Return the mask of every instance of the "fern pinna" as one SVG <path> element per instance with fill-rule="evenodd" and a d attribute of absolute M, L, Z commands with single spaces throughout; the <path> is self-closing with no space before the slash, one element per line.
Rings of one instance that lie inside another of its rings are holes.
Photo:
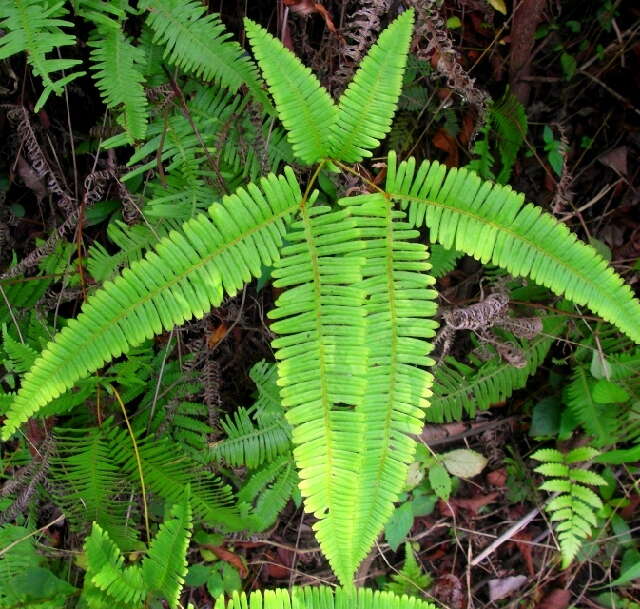
<path fill-rule="evenodd" d="M 513 274 L 528 277 L 579 304 L 585 304 L 638 342 L 640 338 L 640 303 L 596 251 L 573 236 L 566 227 L 510 189 L 482 180 L 470 171 L 409 159 L 398 163 L 395 152 L 389 152 L 385 187 L 365 181 L 369 194 L 342 198 L 334 208 L 320 201 L 314 184 L 321 170 L 359 172 L 350 165 L 370 156 L 390 127 L 400 92 L 414 16 L 408 9 L 379 37 L 337 105 L 307 68 L 259 25 L 246 21 L 247 33 L 296 156 L 303 164 L 316 165 L 309 183 L 302 189 L 290 168 L 237 190 L 162 239 L 155 248 L 89 297 L 80 315 L 68 323 L 33 364 L 7 414 L 1 436 L 7 440 L 22 423 L 79 380 L 137 344 L 192 317 L 200 317 L 272 264 L 276 285 L 284 289 L 272 314 L 279 383 L 294 446 L 294 454 L 306 507 L 317 517 L 315 529 L 323 550 L 346 590 L 335 594 L 336 605 L 350 604 L 348 595 L 369 599 L 361 606 L 387 606 L 383 598 L 352 591 L 353 574 L 377 538 L 404 483 L 415 445 L 410 435 L 419 432 L 431 394 L 432 378 L 429 371 L 436 307 L 427 246 L 419 241 L 419 229 L 426 226 L 433 241 L 503 267 Z M 331 592 L 317 592 L 294 593 L 319 597 L 309 605 L 334 606 Z M 288 606 L 288 593 L 280 592 L 268 597 L 273 606 Z M 175 62 L 182 65 L 182 46 L 166 38 Z M 173 35 L 167 28 L 155 30 L 159 38 Z M 236 599 L 231 606 L 246 606 L 246 600 Z M 146 2 L 153 14 L 158 1 Z M 249 606 L 262 606 L 255 596 Z"/>

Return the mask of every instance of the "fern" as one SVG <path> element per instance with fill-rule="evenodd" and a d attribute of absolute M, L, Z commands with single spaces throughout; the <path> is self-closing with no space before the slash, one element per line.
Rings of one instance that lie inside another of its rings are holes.
<path fill-rule="evenodd" d="M 508 91 L 500 101 L 492 105 L 490 112 L 491 122 L 495 125 L 496 131 L 498 148 L 501 162 L 501 168 L 496 179 L 499 184 L 506 184 L 509 180 L 518 152 L 524 141 L 527 132 L 528 122 L 524 108 L 513 94 Z"/>
<path fill-rule="evenodd" d="M 430 575 L 424 572 L 416 559 L 414 552 L 409 542 L 405 542 L 405 561 L 401 570 L 391 576 L 391 581 L 384 585 L 385 590 L 400 596 L 404 594 L 411 597 L 419 597 L 423 590 L 429 588 L 433 581 Z"/>
<path fill-rule="evenodd" d="M 386 190 L 408 210 L 409 221 L 415 226 L 426 225 L 430 230 L 430 237 L 448 248 L 454 248 L 477 258 L 484 263 L 491 261 L 518 276 L 526 276 L 579 304 L 586 304 L 605 319 L 615 325 L 634 341 L 640 341 L 640 303 L 633 298 L 631 290 L 595 250 L 582 243 L 561 223 L 531 204 L 524 204 L 524 198 L 508 188 L 486 182 L 464 169 L 447 169 L 438 163 L 423 162 L 416 172 L 415 159 L 396 164 L 396 155 L 390 152 Z"/>
<path fill-rule="evenodd" d="M 372 155 L 371 150 L 376 148 L 390 129 L 402 87 L 403 75 L 406 64 L 414 17 L 414 11 L 406 11 L 380 35 L 378 42 L 369 51 L 361 63 L 352 81 L 339 100 L 337 120 L 331 127 L 330 145 L 331 157 L 351 163 L 357 162 Z"/>
<path fill-rule="evenodd" d="M 435 609 L 436 605 L 414 598 L 410 598 L 405 596 L 399 597 L 387 592 L 374 591 L 364 588 L 360 588 L 353 590 L 337 589 L 321 586 L 294 588 L 289 591 L 283 589 L 260 591 L 256 591 L 247 596 L 243 593 L 234 593 L 231 599 L 227 602 L 223 597 L 216 600 L 215 609 L 287 609 L 291 607 L 310 609 L 336 609 L 346 607 L 354 609 Z"/>
<path fill-rule="evenodd" d="M 483 410 L 506 399 L 516 390 L 524 387 L 528 379 L 537 369 L 545 358 L 555 338 L 559 333 L 563 325 L 563 318 L 549 318 L 543 319 L 543 333 L 529 341 L 524 340 L 518 341 L 526 359 L 526 365 L 522 368 L 517 368 L 509 363 L 498 358 L 494 358 L 484 363 L 468 365 L 457 362 L 450 363 L 444 362 L 435 369 L 435 380 L 430 407 L 425 415 L 429 422 L 441 422 L 459 420 L 465 415 L 473 418 L 479 410 Z"/>
<path fill-rule="evenodd" d="M 246 409 L 240 407 L 233 415 L 222 420 L 221 425 L 226 435 L 226 439 L 212 446 L 211 451 L 212 457 L 220 459 L 233 466 L 245 465 L 250 468 L 254 468 L 266 461 L 270 461 L 278 455 L 290 451 L 290 428 L 284 419 L 276 419 L 262 426 L 252 419 Z"/>
<path fill-rule="evenodd" d="M 37 352 L 27 344 L 19 342 L 12 338 L 7 329 L 6 325 L 2 325 L 2 347 L 8 358 L 13 370 L 18 373 L 24 373 L 32 366 L 37 356 Z"/>
<path fill-rule="evenodd" d="M 612 404 L 600 404 L 595 401 L 592 394 L 593 383 L 590 379 L 587 371 L 579 365 L 574 371 L 571 382 L 567 387 L 564 394 L 564 400 L 569 410 L 577 422 L 581 424 L 587 432 L 593 436 L 597 445 L 602 446 L 611 442 L 616 428 L 618 413 Z"/>
<path fill-rule="evenodd" d="M 275 101 L 280 118 L 288 132 L 289 140 L 295 153 L 303 163 L 312 164 L 327 156 L 329 151 L 327 135 L 337 116 L 337 111 L 327 91 L 323 89 L 315 76 L 293 54 L 282 54 L 283 47 L 281 43 L 258 25 L 246 18 L 245 28 L 255 54 Z"/>
<path fill-rule="evenodd" d="M 69 324 L 44 353 L 24 379 L 23 392 L 16 400 L 6 421 L 5 438 L 23 421 L 52 399 L 58 396 L 89 371 L 155 334 L 179 324 L 195 315 L 201 317 L 211 306 L 221 303 L 224 292 L 234 293 L 253 276 L 262 275 L 262 265 L 268 266 L 277 258 L 286 220 L 291 216 L 301 195 L 292 172 L 288 170 L 286 178 L 272 176 L 261 180 L 262 192 L 253 184 L 247 190 L 241 189 L 209 209 L 208 215 L 201 215 L 187 222 L 185 236 L 175 232 L 159 243 L 154 252 L 149 252 L 141 263 L 134 264 L 112 283 L 108 284 L 83 306 L 83 315 Z M 164 264 L 171 259 L 171 272 Z"/>
<path fill-rule="evenodd" d="M 276 521 L 278 516 L 291 496 L 294 486 L 298 483 L 298 478 L 293 461 L 290 454 L 277 457 L 252 474 L 244 483 L 238 494 L 238 499 L 248 511 L 246 516 L 252 521 L 252 527 L 257 531 L 262 531 L 267 529 Z"/>
<path fill-rule="evenodd" d="M 130 455 L 127 449 L 128 439 L 125 433 L 114 428 L 107 421 L 102 427 L 91 429 L 60 429 L 55 437 L 57 453 L 51 461 L 51 473 L 55 488 L 54 495 L 62 506 L 74 529 L 78 530 L 87 522 L 96 522 L 124 551 L 138 546 L 134 532 L 123 524 L 128 503 L 118 498 L 129 487 L 116 463 Z"/>
<path fill-rule="evenodd" d="M 207 471 L 200 471 L 197 462 L 189 460 L 186 456 L 177 451 L 174 443 L 166 438 L 158 439 L 150 437 L 137 444 L 144 474 L 144 481 L 152 492 L 170 504 L 180 502 L 186 487 L 190 486 L 190 502 L 195 516 L 208 523 L 223 527 L 227 530 L 236 531 L 244 529 L 247 523 L 241 516 L 230 488 Z M 130 452 L 121 456 L 120 465 L 127 474 L 132 483 L 140 482 L 135 456 Z"/>
<path fill-rule="evenodd" d="M 179 602 L 179 597 L 187 570 L 186 556 L 192 529 L 191 512 L 187 493 L 183 502 L 174 505 L 170 512 L 169 519 L 164 522 L 154 538 L 149 545 L 146 557 L 142 564 L 141 571 L 147 589 L 167 600 L 171 609 L 177 609 Z"/>
<path fill-rule="evenodd" d="M 245 465 L 250 468 L 254 468 L 281 455 L 291 452 L 291 429 L 285 419 L 278 387 L 276 383 L 276 366 L 262 362 L 255 365 L 251 372 L 251 377 L 258 386 L 259 396 L 255 404 L 248 410 L 241 407 L 231 416 L 226 417 L 220 422 L 227 438 L 211 446 L 211 456 L 215 459 L 220 459 L 233 466 Z"/>
<path fill-rule="evenodd" d="M 318 519 L 314 526 L 322 548 L 345 589 L 335 593 L 319 590 L 293 593 L 300 602 L 357 606 L 420 603 L 353 589 L 352 575 L 380 532 L 404 484 L 416 444 L 409 434 L 419 433 L 431 395 L 430 354 L 435 330 L 435 295 L 426 246 L 415 241 L 423 224 L 441 245 L 498 264 L 514 274 L 527 276 L 581 304 L 586 304 L 638 341 L 640 308 L 631 291 L 592 249 L 576 240 L 566 228 L 505 187 L 485 183 L 469 172 L 411 160 L 397 165 L 395 153 L 389 155 L 386 189 L 374 193 L 341 199 L 336 207 L 316 203 L 315 182 L 322 168 L 358 173 L 340 161 L 360 161 L 386 135 L 399 95 L 413 15 L 410 9 L 379 37 L 335 111 L 334 103 L 292 56 L 256 26 L 248 25 L 254 47 L 296 152 L 306 163 L 320 162 L 303 192 L 290 167 L 278 178 L 273 175 L 242 188 L 168 234 L 141 259 L 89 298 L 77 319 L 71 320 L 36 360 L 10 408 L 2 432 L 7 440 L 19 425 L 83 377 L 153 336 L 193 317 L 200 317 L 271 265 L 276 287 L 284 289 L 272 313 L 281 400 L 289 424 L 305 507 Z M 285 501 L 288 494 L 277 468 L 288 468 L 286 454 L 261 464 L 240 492 L 244 500 L 239 507 L 214 476 L 194 473 L 197 463 L 163 438 L 143 437 L 144 421 L 134 422 L 144 478 L 151 493 L 173 503 L 181 501 L 183 488 L 190 483 L 194 515 L 236 528 L 261 522 L 261 496 Z M 195 2 L 147 0 L 148 21 L 174 63 L 229 86 L 233 77 L 201 66 L 212 60 L 206 53 L 221 46 L 221 60 L 240 59 L 239 48 L 228 42 L 217 21 Z M 199 157 L 175 141 L 177 166 L 186 168 Z M 130 453 L 120 465 L 131 484 L 137 484 L 140 477 Z M 281 75 L 272 74 L 274 64 L 291 68 L 293 89 Z M 265 427 L 265 408 L 251 412 L 258 427 Z M 289 602 L 287 592 L 269 595 L 267 603 Z M 212 38 L 201 62 L 197 57 L 205 35 Z M 160 143 L 147 148 L 147 153 L 163 156 Z M 150 138 L 160 135 L 159 126 L 149 125 Z M 309 132 L 309 147 L 301 139 L 304 128 Z M 268 453 L 263 443 L 255 462 Z M 510 391 L 507 382 L 496 393 Z"/>
<path fill-rule="evenodd" d="M 102 609 L 115 606 L 125 609 L 137 609 L 153 596 L 160 596 L 167 600 L 171 609 L 176 609 L 186 570 L 185 556 L 191 532 L 191 514 L 188 499 L 186 496 L 180 503 L 176 504 L 148 547 L 147 554 L 141 565 L 125 566 L 123 556 L 118 547 L 98 524 L 94 523 L 92 532 L 85 541 L 85 551 L 87 562 L 87 568 L 84 585 L 83 599 L 91 609 Z"/>
<path fill-rule="evenodd" d="M 344 526 L 353 528 L 354 548 L 353 564 L 358 564 L 368 553 L 378 534 L 393 512 L 393 503 L 403 487 L 408 466 L 413 460 L 415 444 L 406 434 L 420 434 L 425 409 L 428 405 L 433 377 L 422 368 L 434 364 L 427 354 L 434 348 L 427 340 L 435 335 L 436 323 L 431 319 L 436 313 L 435 302 L 436 292 L 430 289 L 436 281 L 429 275 L 430 267 L 426 246 L 409 241 L 419 235 L 410 228 L 403 213 L 393 209 L 390 201 L 382 195 L 373 194 L 339 200 L 362 222 L 369 237 L 365 250 L 356 254 L 365 256 L 362 287 L 367 299 L 363 307 L 366 314 L 366 342 L 370 345 L 366 378 L 366 390 L 356 409 L 363 422 L 363 455 L 357 484 L 349 482 L 356 490 L 357 516 Z"/>
<path fill-rule="evenodd" d="M 71 72 L 55 80 L 54 73 L 72 69 L 81 62 L 75 59 L 48 58 L 47 56 L 52 50 L 75 44 L 75 37 L 60 28 L 74 25 L 63 18 L 68 14 L 63 2 L 47 2 L 43 0 L 6 0 L 0 6 L 0 28 L 8 32 L 0 38 L 0 60 L 25 51 L 34 74 L 42 79 L 45 88 L 36 103 L 34 111 L 38 112 L 46 102 L 52 92 L 60 94 L 68 83 L 86 73 L 82 71 Z"/>
<path fill-rule="evenodd" d="M 165 47 L 165 57 L 172 63 L 186 72 L 191 72 L 208 80 L 216 80 L 234 91 L 244 84 L 248 86 L 255 98 L 269 109 L 269 104 L 261 89 L 261 85 L 255 67 L 246 56 L 240 44 L 228 40 L 230 36 L 217 14 L 206 15 L 204 6 L 196 0 L 142 0 L 140 7 L 150 11 L 146 22 L 154 32 L 153 42 L 161 42 Z"/>
<path fill-rule="evenodd" d="M 603 486 L 608 483 L 600 476 L 589 470 L 570 466 L 576 463 L 593 460 L 599 453 L 596 449 L 581 447 L 565 454 L 553 449 L 540 449 L 530 457 L 543 463 L 534 470 L 550 479 L 541 485 L 540 489 L 557 494 L 545 507 L 553 522 L 557 522 L 555 528 L 560 547 L 563 568 L 567 568 L 575 558 L 584 540 L 591 535 L 592 527 L 597 526 L 595 511 L 604 505 L 596 493 L 591 490 L 587 485 Z"/>
<path fill-rule="evenodd" d="M 131 143 L 144 138 L 146 129 L 147 101 L 143 86 L 144 77 L 139 67 L 144 62 L 144 55 L 142 50 L 134 46 L 122 30 L 120 23 L 105 19 L 95 31 L 95 35 L 89 43 L 92 48 L 91 57 L 97 85 L 108 108 L 122 110 L 120 121 Z"/>
<path fill-rule="evenodd" d="M 128 567 L 124 567 L 124 557 L 117 546 L 103 529 L 95 522 L 91 534 L 86 538 L 84 548 L 87 561 L 87 567 L 84 584 L 84 598 L 90 608 L 101 609 L 112 606 L 116 603 L 124 609 L 139 607 L 146 595 L 141 569 L 139 565 Z"/>
<path fill-rule="evenodd" d="M 273 272 L 276 286 L 289 288 L 277 300 L 277 309 L 269 314 L 277 320 L 271 327 L 281 336 L 273 342 L 279 362 L 279 382 L 287 419 L 293 428 L 296 461 L 300 470 L 300 488 L 306 499 L 306 508 L 320 519 L 313 527 L 335 572 L 346 581 L 354 563 L 353 527 L 339 506 L 356 503 L 355 481 L 359 467 L 363 432 L 361 415 L 346 406 L 355 406 L 364 396 L 367 351 L 364 346 L 365 321 L 364 310 L 365 292 L 357 286 L 362 279 L 363 259 L 344 256 L 360 244 L 353 239 L 359 234 L 356 222 L 347 209 L 332 212 L 325 206 L 302 209 L 302 220 L 294 224 L 287 236 L 288 245 L 283 248 L 283 257 Z"/>
<path fill-rule="evenodd" d="M 440 245 L 436 244 L 430 247 L 430 253 L 432 268 L 431 273 L 434 278 L 439 278 L 445 275 L 454 269 L 458 260 L 463 255 L 456 251 L 445 248 Z"/>

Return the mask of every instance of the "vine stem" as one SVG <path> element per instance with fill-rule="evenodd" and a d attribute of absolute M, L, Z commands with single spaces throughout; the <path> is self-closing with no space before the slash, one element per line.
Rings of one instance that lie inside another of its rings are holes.
<path fill-rule="evenodd" d="M 141 483 L 144 516 L 146 536 L 148 542 L 151 538 L 150 533 L 145 483 L 142 465 L 137 443 L 127 415 L 125 406 L 120 395 L 113 385 L 108 385 L 108 386 L 114 395 L 121 408 L 128 431 L 130 435 L 135 456 L 139 475 Z"/>

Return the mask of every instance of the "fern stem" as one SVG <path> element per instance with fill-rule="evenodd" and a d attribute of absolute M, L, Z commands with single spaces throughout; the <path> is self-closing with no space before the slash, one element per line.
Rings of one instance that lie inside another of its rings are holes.
<path fill-rule="evenodd" d="M 300 203 L 300 208 L 305 208 L 308 199 L 312 188 L 315 183 L 322 168 L 326 162 L 326 160 L 323 160 L 319 163 L 318 163 L 307 185 Z"/>
<path fill-rule="evenodd" d="M 131 426 L 127 415 L 125 406 L 119 394 L 113 385 L 107 385 L 113 393 L 121 408 L 128 431 L 130 435 L 135 456 L 141 484 L 145 528 L 147 541 L 151 540 L 146 493 L 146 489 L 142 464 L 135 436 Z"/>
<path fill-rule="evenodd" d="M 331 159 L 331 163 L 332 162 L 345 171 L 357 177 L 373 189 L 388 198 L 389 196 L 384 189 L 383 189 L 374 182 L 366 177 L 356 170 L 349 166 L 339 161 Z"/>

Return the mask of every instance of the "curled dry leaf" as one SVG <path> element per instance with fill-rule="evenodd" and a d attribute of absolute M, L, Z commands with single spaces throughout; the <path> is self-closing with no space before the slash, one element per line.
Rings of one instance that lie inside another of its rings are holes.
<path fill-rule="evenodd" d="M 324 19 L 327 29 L 333 33 L 337 33 L 334 23 L 330 14 L 323 5 L 312 0 L 284 0 L 285 6 L 289 7 L 291 11 L 299 14 L 303 16 L 306 16 L 313 13 L 319 13 Z"/>
<path fill-rule="evenodd" d="M 483 507 L 495 501 L 500 494 L 497 492 L 493 492 L 485 495 L 480 495 L 470 498 L 451 499 L 450 503 L 457 507 L 473 512 L 475 514 Z"/>
<path fill-rule="evenodd" d="M 457 167 L 459 164 L 459 157 L 457 145 L 455 138 L 449 134 L 447 130 L 440 127 L 434 135 L 432 140 L 434 145 L 439 149 L 447 153 L 447 157 L 443 163 L 448 167 Z"/>
<path fill-rule="evenodd" d="M 243 580 L 248 574 L 248 570 L 242 558 L 238 555 L 228 550 L 221 546 L 216 546 L 209 544 L 202 544 L 202 547 L 214 553 L 217 558 L 226 562 L 227 562 L 237 569 L 238 572 Z"/>
<path fill-rule="evenodd" d="M 506 486 L 507 477 L 506 468 L 502 468 L 489 472 L 486 476 L 487 483 L 495 487 L 502 488 Z"/>

